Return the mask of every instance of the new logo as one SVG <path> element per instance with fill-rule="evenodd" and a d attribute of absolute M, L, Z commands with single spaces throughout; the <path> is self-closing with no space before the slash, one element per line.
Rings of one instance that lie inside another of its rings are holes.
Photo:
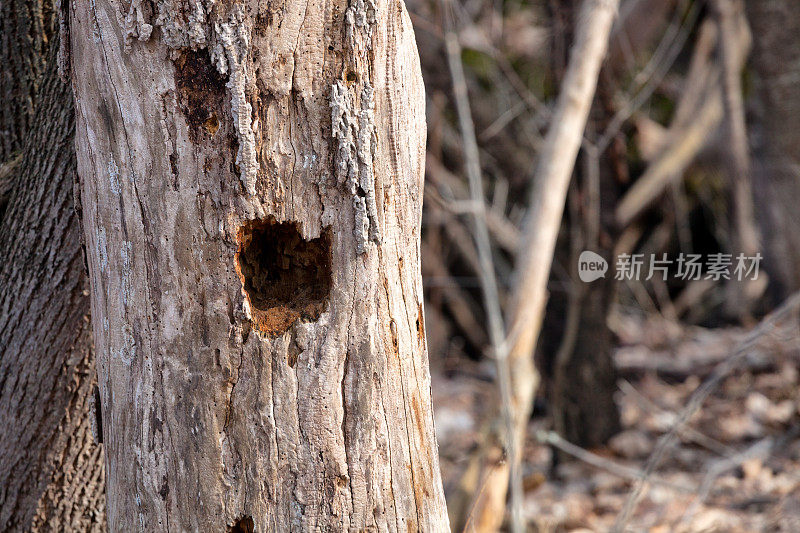
<path fill-rule="evenodd" d="M 578 274 L 581 281 L 588 283 L 604 277 L 608 269 L 608 262 L 601 256 L 594 252 L 586 250 L 580 254 L 578 264 Z"/>

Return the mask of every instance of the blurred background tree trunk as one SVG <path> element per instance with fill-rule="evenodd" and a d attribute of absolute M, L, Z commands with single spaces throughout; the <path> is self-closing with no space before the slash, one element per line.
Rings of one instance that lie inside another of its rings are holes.
<path fill-rule="evenodd" d="M 582 151 L 575 169 L 564 221 L 555 257 L 569 275 L 569 280 L 564 283 L 563 272 L 551 274 L 550 284 L 552 288 L 545 318 L 539 357 L 550 382 L 547 388 L 548 403 L 555 430 L 571 443 L 587 447 L 599 447 L 619 430 L 619 414 L 613 396 L 617 388 L 617 376 L 612 359 L 613 335 L 607 324 L 615 284 L 612 269 L 604 277 L 587 284 L 577 278 L 578 256 L 582 250 L 590 250 L 604 257 L 611 265 L 616 232 L 609 208 L 615 204 L 618 196 L 618 183 L 612 165 L 619 147 L 614 142 L 600 158 Z M 554 80 L 562 79 L 568 58 L 566 54 L 573 39 L 575 17 L 580 1 L 549 2 L 555 31 L 552 62 Z M 614 114 L 605 103 L 610 99 L 612 70 L 603 66 L 590 119 L 589 131 L 602 130 Z"/>
<path fill-rule="evenodd" d="M 791 0 L 762 0 L 745 2 L 753 37 L 751 64 L 755 74 L 754 111 L 751 140 L 754 159 L 754 191 L 757 213 L 763 239 L 763 268 L 769 273 L 771 280 L 770 294 L 774 303 L 781 301 L 787 293 L 800 289 L 800 233 L 797 229 L 800 225 L 800 109 L 800 22 L 797 3 Z"/>
<path fill-rule="evenodd" d="M 42 82 L 46 68 L 48 48 L 54 34 L 56 20 L 53 14 L 53 0 L 4 0 L 0 5 L 0 58 L 2 62 L 0 73 L 0 142 L 0 163 L 5 163 L 22 150 L 25 143 L 25 138 L 34 116 L 39 86 Z"/>

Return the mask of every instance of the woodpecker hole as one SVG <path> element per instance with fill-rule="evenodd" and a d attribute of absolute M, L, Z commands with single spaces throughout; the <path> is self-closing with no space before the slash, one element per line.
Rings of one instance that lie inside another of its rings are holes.
<path fill-rule="evenodd" d="M 255 529 L 253 518 L 249 516 L 244 516 L 238 520 L 229 528 L 229 533 L 254 533 Z"/>
<path fill-rule="evenodd" d="M 252 320 L 257 330 L 270 337 L 275 337 L 286 331 L 297 320 L 316 320 L 326 308 L 331 288 L 331 240 L 329 232 L 324 232 L 319 238 L 307 240 L 302 237 L 296 223 L 280 223 L 271 218 L 248 222 L 238 230 L 239 250 L 236 255 L 238 270 L 250 307 Z"/>

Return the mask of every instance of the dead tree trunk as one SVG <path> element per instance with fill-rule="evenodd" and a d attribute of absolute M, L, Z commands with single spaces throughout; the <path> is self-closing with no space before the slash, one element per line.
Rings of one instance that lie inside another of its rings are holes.
<path fill-rule="evenodd" d="M 1 143 L 3 158 L 18 150 L 13 171 L 7 175 L 14 187 L 0 227 L 0 429 L 0 529 L 4 531 L 99 531 L 105 525 L 102 450 L 93 440 L 88 406 L 95 375 L 89 323 L 88 283 L 81 249 L 79 217 L 73 207 L 73 184 L 75 176 L 75 157 L 72 145 L 74 130 L 74 111 L 70 88 L 58 78 L 55 53 L 58 42 L 53 34 L 43 38 L 42 4 L 23 1 L 4 3 L 2 22 L 3 47 L 0 56 L 3 64 L 2 109 L 5 138 Z M 53 42 L 51 55 L 30 43 Z"/>
<path fill-rule="evenodd" d="M 82 191 L 108 482 L 108 519 L 111 530 L 221 530 L 236 525 L 243 530 L 444 530 L 448 527 L 434 436 L 419 265 L 419 239 L 425 135 L 423 88 L 411 24 L 400 1 L 219 3 L 170 0 L 124 3 L 114 0 L 73 3 L 70 10 L 73 81 L 77 105 L 77 152 Z"/>

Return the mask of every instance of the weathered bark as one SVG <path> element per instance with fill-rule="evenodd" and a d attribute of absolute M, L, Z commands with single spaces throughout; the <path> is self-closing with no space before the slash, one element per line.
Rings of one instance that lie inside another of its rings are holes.
<path fill-rule="evenodd" d="M 77 148 L 83 203 L 108 481 L 109 529 L 222 531 L 232 525 L 257 531 L 369 529 L 443 531 L 448 527 L 433 427 L 419 266 L 419 237 L 425 133 L 423 89 L 411 25 L 402 3 L 395 0 L 227 4 L 163 0 L 157 3 L 99 0 L 72 4 L 70 14 L 73 79 L 77 105 Z"/>
<path fill-rule="evenodd" d="M 57 77 L 54 49 L 46 71 L 38 83 L 36 113 L 32 115 L 12 197 L 0 228 L 0 375 L 0 486 L 0 530 L 91 531 L 102 529 L 104 518 L 103 468 L 101 448 L 93 442 L 88 404 L 95 377 L 89 321 L 88 285 L 80 243 L 80 222 L 73 206 L 73 181 L 75 177 L 75 158 L 72 142 L 74 130 L 74 111 L 70 88 Z"/>
<path fill-rule="evenodd" d="M 755 94 L 758 112 L 753 124 L 753 174 L 756 214 L 761 228 L 764 260 L 763 268 L 768 271 L 772 282 L 771 291 L 775 302 L 781 301 L 786 294 L 800 289 L 800 231 L 800 212 L 797 207 L 800 203 L 800 129 L 796 126 L 800 121 L 800 85 L 795 81 L 800 74 L 800 21 L 796 13 L 797 6 L 795 2 L 784 0 L 764 0 L 757 2 L 745 2 L 747 14 L 751 23 L 753 39 L 752 66 L 755 72 Z"/>

